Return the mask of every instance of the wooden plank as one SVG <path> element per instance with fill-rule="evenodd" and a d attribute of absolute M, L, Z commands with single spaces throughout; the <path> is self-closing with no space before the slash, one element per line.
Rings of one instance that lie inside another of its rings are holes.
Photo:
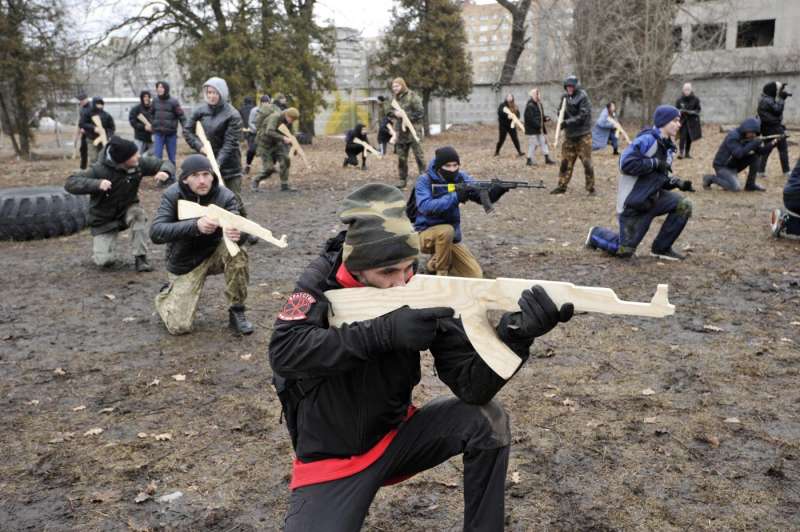
<path fill-rule="evenodd" d="M 407 286 L 386 289 L 368 288 L 353 288 L 326 291 L 325 295 L 331 303 L 330 325 L 335 326 L 375 318 L 406 305 L 416 309 L 443 306 L 452 307 L 461 319 L 470 341 L 483 360 L 502 378 L 509 379 L 521 362 L 520 358 L 498 338 L 487 317 L 487 310 L 519 311 L 518 300 L 522 292 L 534 285 L 541 285 L 558 307 L 568 302 L 573 304 L 576 312 L 592 312 L 633 316 L 662 317 L 674 314 L 675 307 L 668 302 L 668 285 L 660 284 L 650 303 L 622 301 L 610 288 L 577 286 L 571 283 L 539 280 L 500 278 L 495 280 L 423 275 L 415 275 Z"/>
<path fill-rule="evenodd" d="M 556 126 L 554 143 L 553 148 L 553 152 L 555 157 L 559 157 L 557 153 L 558 144 L 565 113 L 566 105 L 566 101 L 567 97 L 562 98 L 562 104 L 559 113 Z"/>

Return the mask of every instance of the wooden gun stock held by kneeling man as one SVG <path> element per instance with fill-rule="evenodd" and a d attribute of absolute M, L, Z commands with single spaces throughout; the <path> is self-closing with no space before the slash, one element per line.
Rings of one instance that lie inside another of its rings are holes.
<path fill-rule="evenodd" d="M 423 275 L 415 275 L 406 286 L 383 289 L 373 288 L 348 288 L 325 291 L 325 295 L 331 303 L 330 325 L 335 326 L 375 318 L 407 305 L 413 309 L 447 306 L 454 309 L 461 319 L 466 333 L 475 350 L 492 370 L 504 379 L 510 379 L 522 361 L 497 335 L 487 316 L 487 310 L 520 311 L 518 301 L 523 291 L 537 285 L 542 287 L 558 308 L 567 303 L 573 303 L 575 311 L 650 317 L 665 317 L 674 314 L 675 308 L 668 300 L 668 285 L 660 283 L 650 303 L 621 301 L 611 288 L 577 286 L 571 283 L 552 281 L 500 278 L 494 280 Z"/>
<path fill-rule="evenodd" d="M 286 235 L 282 235 L 280 239 L 276 239 L 271 231 L 248 219 L 242 217 L 213 204 L 205 206 L 186 200 L 178 200 L 178 220 L 184 220 L 206 216 L 217 221 L 222 229 L 234 228 L 240 231 L 260 238 L 282 249 L 288 246 Z M 231 256 L 235 256 L 239 251 L 238 245 L 226 237 L 222 237 Z"/>

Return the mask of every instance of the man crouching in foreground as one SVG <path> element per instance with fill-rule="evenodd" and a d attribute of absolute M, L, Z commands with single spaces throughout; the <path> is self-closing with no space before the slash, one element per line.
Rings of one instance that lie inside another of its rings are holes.
<path fill-rule="evenodd" d="M 277 319 L 269 350 L 275 385 L 284 410 L 296 457 L 293 466 L 290 503 L 285 522 L 286 531 L 354 531 L 360 528 L 378 489 L 440 464 L 456 454 L 464 454 L 464 530 L 502 530 L 504 519 L 504 488 L 510 444 L 509 420 L 502 406 L 493 398 L 507 381 L 495 374 L 474 350 L 452 308 L 400 309 L 376 318 L 335 327 L 328 326 L 329 303 L 324 294 L 325 290 L 369 286 L 379 288 L 404 286 L 416 272 L 420 241 L 405 213 L 405 197 L 395 187 L 369 183 L 346 197 L 339 217 L 349 228 L 327 242 L 323 253 L 309 265 Z M 567 303 L 559 311 L 540 286 L 524 292 L 519 302 L 522 312 L 505 313 L 496 329 L 500 338 L 525 361 L 534 338 L 571 319 L 574 307 Z M 431 349 L 438 376 L 456 396 L 440 397 L 418 408 L 411 404 L 412 389 L 421 381 L 420 351 Z"/>

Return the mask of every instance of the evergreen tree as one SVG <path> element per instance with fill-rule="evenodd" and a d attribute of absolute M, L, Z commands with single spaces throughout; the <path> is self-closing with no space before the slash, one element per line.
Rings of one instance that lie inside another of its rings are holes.
<path fill-rule="evenodd" d="M 431 97 L 453 97 L 466 100 L 472 89 L 472 68 L 471 59 L 466 49 L 466 36 L 461 13 L 461 3 L 453 0 L 399 0 L 398 5 L 393 8 L 390 28 L 385 34 L 374 60 L 379 72 L 379 78 L 389 80 L 398 76 L 404 78 L 411 89 L 421 94 L 425 112 L 425 129 L 428 133 L 428 108 Z"/>

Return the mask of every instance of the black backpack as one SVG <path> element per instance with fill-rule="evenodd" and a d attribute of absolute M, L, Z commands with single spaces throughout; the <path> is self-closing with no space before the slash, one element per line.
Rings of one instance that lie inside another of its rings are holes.
<path fill-rule="evenodd" d="M 415 189 L 412 188 L 411 192 L 406 204 L 405 212 L 412 224 L 415 223 L 416 218 L 418 213 L 417 205 L 416 204 Z"/>

